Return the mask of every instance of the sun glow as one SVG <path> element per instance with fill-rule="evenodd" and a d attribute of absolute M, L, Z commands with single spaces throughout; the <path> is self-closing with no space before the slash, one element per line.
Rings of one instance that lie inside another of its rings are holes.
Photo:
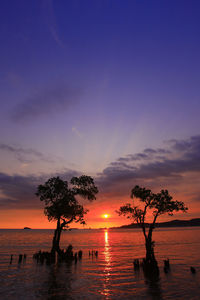
<path fill-rule="evenodd" d="M 103 217 L 104 218 L 108 218 L 110 216 L 108 214 L 104 214 Z"/>

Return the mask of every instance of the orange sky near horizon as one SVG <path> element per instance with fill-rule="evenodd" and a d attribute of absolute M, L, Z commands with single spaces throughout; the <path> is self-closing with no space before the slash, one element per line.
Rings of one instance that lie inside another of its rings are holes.
<path fill-rule="evenodd" d="M 46 216 L 44 215 L 43 210 L 10 210 L 5 211 L 1 218 L 0 225 L 0 229 L 20 229 L 26 227 L 24 226 L 30 227 L 33 229 L 54 229 L 56 226 L 56 221 L 49 222 Z M 91 211 L 85 218 L 87 223 L 84 226 L 78 223 L 71 223 L 69 227 L 76 228 L 102 228 L 106 227 L 106 228 L 118 226 L 131 223 L 124 218 L 117 217 L 117 214 L 110 214 L 108 218 L 104 218 L 101 212 L 94 215 L 94 212 Z"/>
<path fill-rule="evenodd" d="M 35 229 L 55 229 L 57 223 L 54 221 L 49 222 L 47 218 L 44 214 L 43 209 L 11 209 L 1 211 L 0 228 L 3 229 L 20 229 L 26 226 Z M 89 211 L 85 217 L 86 223 L 84 226 L 78 223 L 71 223 L 69 227 L 76 228 L 104 228 L 115 227 L 124 225 L 132 223 L 132 220 L 128 219 L 125 217 L 117 215 L 116 211 L 119 207 L 119 205 L 110 209 L 108 206 L 103 207 L 102 203 L 99 205 L 96 203 L 93 208 L 93 203 L 91 203 Z M 172 216 L 165 215 L 158 217 L 158 222 L 174 220 L 175 219 L 191 219 L 200 216 L 198 205 L 193 205 L 189 212 L 187 213 L 178 212 Z M 147 216 L 147 221 L 151 221 L 151 215 L 150 212 Z M 104 218 L 104 214 L 108 214 L 108 218 Z M 122 205 L 128 201 L 120 203 Z M 188 206 L 191 208 L 191 205 Z"/>

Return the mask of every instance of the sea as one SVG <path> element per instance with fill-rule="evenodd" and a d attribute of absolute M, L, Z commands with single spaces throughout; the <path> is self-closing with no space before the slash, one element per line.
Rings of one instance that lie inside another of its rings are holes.
<path fill-rule="evenodd" d="M 152 236 L 155 241 L 155 253 L 159 268 L 159 275 L 151 278 L 145 275 L 142 269 L 134 271 L 133 260 L 137 258 L 141 259 L 145 256 L 144 239 L 140 229 L 92 229 L 64 231 L 61 237 L 61 247 L 66 248 L 71 243 L 74 252 L 83 250 L 83 258 L 76 263 L 57 263 L 50 265 L 37 263 L 32 257 L 34 253 L 40 250 L 45 251 L 50 251 L 53 234 L 53 230 L 18 230 L 0 229 L 0 299 L 24 300 L 39 299 L 44 300 L 97 299 L 174 299 L 200 299 L 200 227 L 182 227 L 180 228 L 156 228 Z M 170 262 L 170 269 L 166 274 L 163 262 L 168 258 Z M 26 254 L 27 258 L 18 263 L 19 254 Z M 91 255 L 92 251 L 98 251 L 98 256 Z M 196 273 L 191 272 L 190 267 L 195 267 Z M 11 253 L 13 257 L 12 263 L 9 262 Z"/>

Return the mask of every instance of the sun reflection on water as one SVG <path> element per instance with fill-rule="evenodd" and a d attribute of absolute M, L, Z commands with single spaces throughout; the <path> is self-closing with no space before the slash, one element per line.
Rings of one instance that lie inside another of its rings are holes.
<path fill-rule="evenodd" d="M 106 296 L 106 298 L 107 300 L 110 294 L 109 284 L 110 280 L 111 270 L 111 259 L 110 246 L 109 241 L 108 230 L 105 230 L 104 235 L 105 243 L 104 252 L 105 260 L 104 277 L 104 282 L 103 287 L 104 289 L 102 294 Z"/>
<path fill-rule="evenodd" d="M 108 231 L 105 231 L 105 246 L 109 246 L 108 239 Z"/>

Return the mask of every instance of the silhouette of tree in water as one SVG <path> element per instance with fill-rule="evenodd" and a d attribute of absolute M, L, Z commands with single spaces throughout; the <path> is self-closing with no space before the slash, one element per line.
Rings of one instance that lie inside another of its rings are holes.
<path fill-rule="evenodd" d="M 55 256 L 55 253 L 61 254 L 60 243 L 61 232 L 64 228 L 68 228 L 70 223 L 74 221 L 74 222 L 78 223 L 85 224 L 84 216 L 88 211 L 77 201 L 76 197 L 80 196 L 90 201 L 96 199 L 95 195 L 98 193 L 98 190 L 94 183 L 93 178 L 83 175 L 79 177 L 73 177 L 70 182 L 70 187 L 67 181 L 64 181 L 58 177 L 54 177 L 49 179 L 44 185 L 39 185 L 37 189 L 36 196 L 40 197 L 40 200 L 45 202 L 44 214 L 47 216 L 49 221 L 57 221 L 57 227 L 55 230 L 52 245 L 51 253 Z"/>
<path fill-rule="evenodd" d="M 153 264 L 156 262 L 154 252 L 154 243 L 152 240 L 152 235 L 157 219 L 160 215 L 167 214 L 172 216 L 174 211 L 181 211 L 186 212 L 188 209 L 182 201 L 174 201 L 171 195 L 169 195 L 168 190 L 161 190 L 160 193 L 154 194 L 150 189 L 142 188 L 137 185 L 131 190 L 131 198 L 135 198 L 139 200 L 139 201 L 143 203 L 143 207 L 141 208 L 133 204 L 132 206 L 130 203 L 120 207 L 119 211 L 117 211 L 119 215 L 123 215 L 133 219 L 142 229 L 145 238 L 146 256 L 146 263 Z M 146 221 L 146 216 L 151 212 L 153 216 L 153 221 L 147 226 Z M 147 227 L 149 227 L 148 231 Z"/>

